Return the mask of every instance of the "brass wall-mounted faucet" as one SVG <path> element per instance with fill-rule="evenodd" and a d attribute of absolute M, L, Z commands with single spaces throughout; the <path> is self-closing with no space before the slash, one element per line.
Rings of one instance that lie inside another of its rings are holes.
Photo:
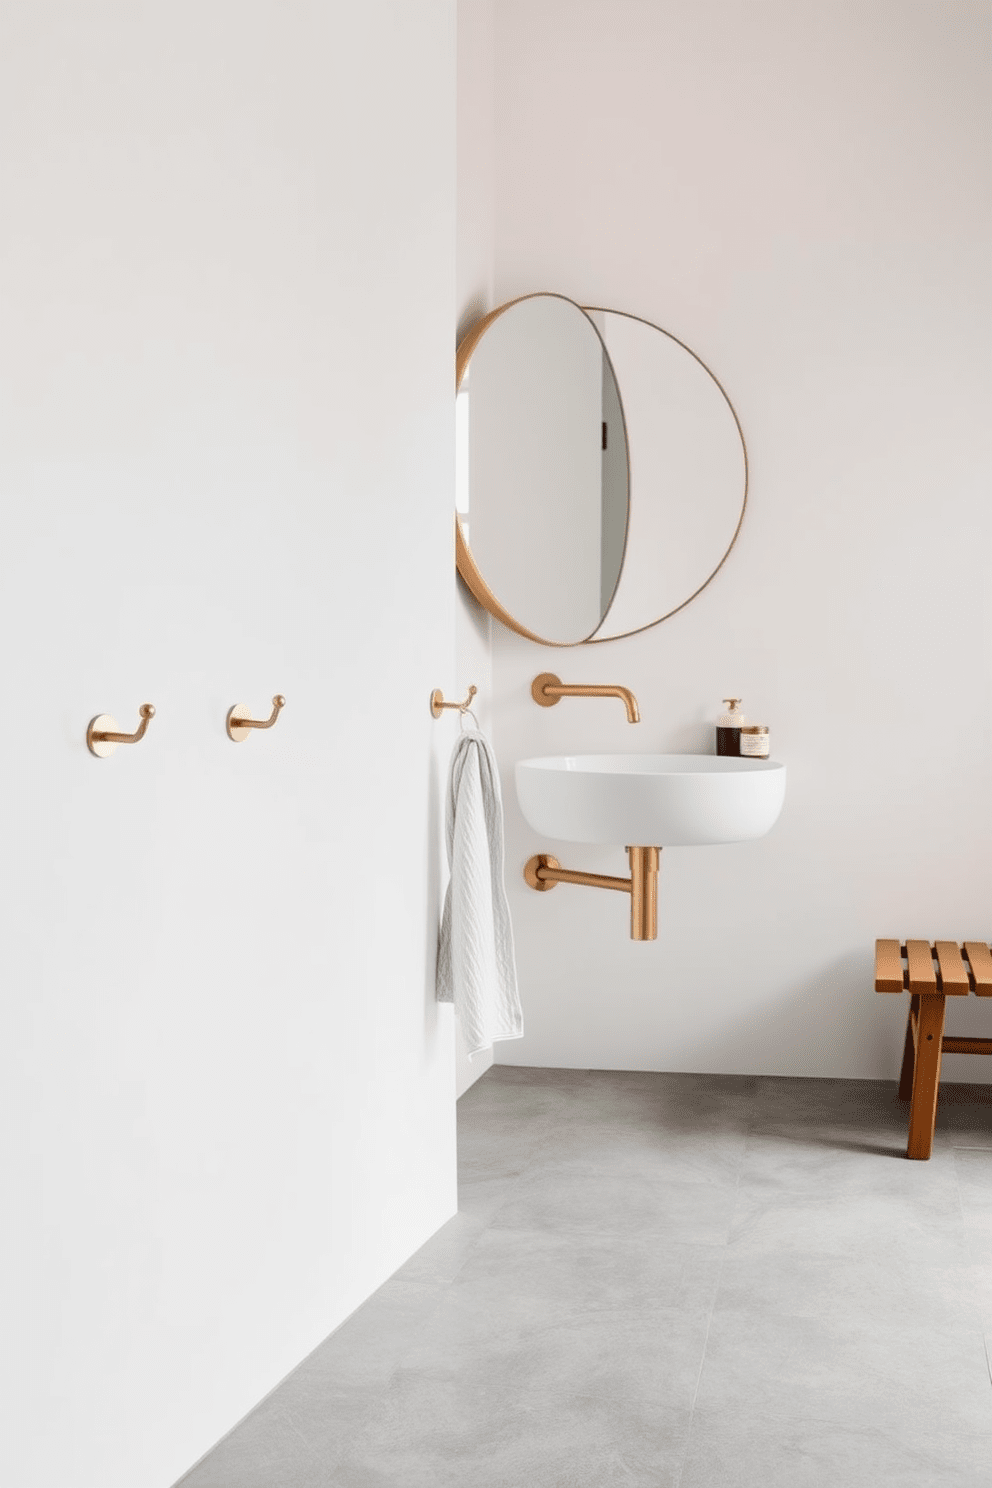
<path fill-rule="evenodd" d="M 638 723 L 640 719 L 636 698 L 630 690 L 622 686 L 606 685 L 567 685 L 562 683 L 559 677 L 551 673 L 544 673 L 534 678 L 531 689 L 533 700 L 543 707 L 555 706 L 563 696 L 592 697 L 616 697 L 622 700 L 626 710 L 628 723 Z"/>

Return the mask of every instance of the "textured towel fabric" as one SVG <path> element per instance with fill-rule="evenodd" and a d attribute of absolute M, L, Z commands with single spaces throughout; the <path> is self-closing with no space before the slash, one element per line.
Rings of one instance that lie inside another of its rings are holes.
<path fill-rule="evenodd" d="M 446 807 L 446 834 L 450 877 L 443 909 L 437 957 L 437 998 L 454 1004 L 470 1056 L 498 1041 L 523 1036 L 523 1021 L 517 985 L 511 924 L 503 879 L 504 851 L 502 801 L 495 759 L 483 734 L 468 730 L 461 735 L 452 756 Z"/>

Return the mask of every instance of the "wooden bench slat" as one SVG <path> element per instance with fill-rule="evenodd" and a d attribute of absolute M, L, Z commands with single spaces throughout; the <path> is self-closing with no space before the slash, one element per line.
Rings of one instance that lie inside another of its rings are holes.
<path fill-rule="evenodd" d="M 927 994 L 937 992 L 936 971 L 933 962 L 930 942 L 921 940 L 906 940 L 906 950 L 908 969 L 908 990 L 914 994 Z"/>
<path fill-rule="evenodd" d="M 979 942 L 965 941 L 965 949 L 974 979 L 974 990 L 978 996 L 992 996 L 992 954 L 987 944 Z"/>
<path fill-rule="evenodd" d="M 945 995 L 968 995 L 971 985 L 967 963 L 963 958 L 957 943 L 938 939 L 934 944 L 938 957 L 942 989 Z"/>
<path fill-rule="evenodd" d="M 880 992 L 903 992 L 906 987 L 902 963 L 901 946 L 899 940 L 885 939 L 877 939 L 876 943 L 875 964 L 875 991 Z"/>

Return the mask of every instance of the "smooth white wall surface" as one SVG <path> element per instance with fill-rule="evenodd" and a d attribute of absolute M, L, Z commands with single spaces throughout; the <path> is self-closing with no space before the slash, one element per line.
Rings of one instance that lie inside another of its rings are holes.
<path fill-rule="evenodd" d="M 3 868 L 4 1034 L 0 1046 L 4 1378 L 0 1481 L 15 1488 L 157 1488 L 174 1480 L 455 1211 L 452 1026 L 434 1000 L 443 739 L 427 699 L 454 671 L 452 329 L 454 321 L 454 4 L 177 3 L 162 5 L 43 3 L 5 7 L 0 22 L 0 292 L 4 308 L 0 354 L 0 599 L 10 720 L 0 745 L 6 785 Z M 131 730 L 146 699 L 159 710 L 144 740 L 98 762 L 83 743 L 88 719 L 107 710 Z M 288 699 L 276 727 L 235 747 L 224 734 L 226 709 L 242 700 L 261 718 L 278 690 Z"/>
<path fill-rule="evenodd" d="M 494 118 L 495 0 L 457 0 L 457 133 L 456 296 L 458 337 L 493 307 Z M 461 583 L 457 585 L 455 622 L 457 698 L 464 698 L 471 683 L 478 688 L 473 710 L 484 732 L 493 733 L 492 621 Z M 456 1020 L 456 1087 L 459 1097 L 494 1063 L 492 1049 L 470 1056 Z M 450 753 L 459 726 L 446 714 L 441 749 Z M 455 345 L 451 349 L 451 389 L 455 389 Z"/>
<path fill-rule="evenodd" d="M 538 288 L 637 313 L 672 331 L 705 358 L 734 400 L 749 447 L 752 492 L 740 539 L 725 568 L 699 599 L 666 624 L 625 641 L 546 651 L 494 626 L 496 731 L 508 806 L 508 880 L 527 1036 L 499 1050 L 499 1060 L 526 1064 L 877 1077 L 898 1073 L 905 1003 L 871 991 L 874 937 L 992 938 L 992 789 L 988 753 L 990 630 L 985 571 L 990 544 L 989 9 L 984 0 L 833 0 L 663 0 L 500 0 L 496 36 L 496 303 Z M 532 852 L 550 850 L 567 866 L 624 873 L 624 854 L 537 840 L 514 808 L 511 765 L 519 757 L 572 750 L 710 750 L 721 698 L 733 692 L 772 733 L 772 753 L 790 769 L 784 815 L 767 839 L 739 846 L 663 852 L 657 943 L 631 944 L 622 896 L 565 886 L 539 896 L 519 876 Z M 529 681 L 548 668 L 570 681 L 626 683 L 638 694 L 643 722 L 631 728 L 616 701 L 566 700 L 549 711 L 532 705 Z M 949 1008 L 951 1031 L 987 1026 L 987 1007 L 973 998 Z M 948 1057 L 947 1078 L 989 1080 L 988 1059 Z"/>

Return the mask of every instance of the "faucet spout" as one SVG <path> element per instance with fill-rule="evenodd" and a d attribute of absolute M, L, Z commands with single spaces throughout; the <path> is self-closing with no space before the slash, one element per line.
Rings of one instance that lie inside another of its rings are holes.
<path fill-rule="evenodd" d="M 531 689 L 533 700 L 543 707 L 555 706 L 563 696 L 590 697 L 618 697 L 624 704 L 628 722 L 637 723 L 640 719 L 637 701 L 631 689 L 617 685 L 565 685 L 556 674 L 544 673 L 534 678 Z"/>

